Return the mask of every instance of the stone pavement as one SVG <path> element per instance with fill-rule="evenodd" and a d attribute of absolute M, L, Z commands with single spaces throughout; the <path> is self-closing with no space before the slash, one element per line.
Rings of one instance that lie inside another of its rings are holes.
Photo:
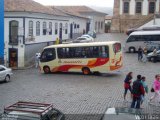
<path fill-rule="evenodd" d="M 13 71 L 14 73 L 11 79 L 12 81 L 8 83 L 0 83 L 0 112 L 2 112 L 5 105 L 6 106 L 12 104 L 20 100 L 25 101 L 53 103 L 54 107 L 66 114 L 68 119 L 75 118 L 75 120 L 80 119 L 82 116 L 87 119 L 91 118 L 91 120 L 98 120 L 102 117 L 105 112 L 107 108 L 114 107 L 129 107 L 131 101 L 129 92 L 126 99 L 130 102 L 123 103 L 123 93 L 124 91 L 123 86 L 123 82 L 125 77 L 128 72 L 132 71 L 134 80 L 135 80 L 137 73 L 147 77 L 145 78 L 150 89 L 154 78 L 155 74 L 160 73 L 160 63 L 155 63 L 147 62 L 146 64 L 138 61 L 137 58 L 137 54 L 124 53 L 123 57 L 124 64 L 120 74 L 113 74 L 91 75 L 85 76 L 80 73 L 61 73 L 47 74 L 47 75 L 39 73 L 39 70 L 35 68 L 27 69 L 23 70 Z M 122 34 L 102 34 L 97 36 L 96 41 L 120 40 L 123 46 L 127 36 Z M 149 92 L 144 103 L 144 107 L 143 112 L 146 113 L 159 113 L 160 107 L 153 105 L 148 105 L 147 98 L 151 97 L 152 93 Z"/>

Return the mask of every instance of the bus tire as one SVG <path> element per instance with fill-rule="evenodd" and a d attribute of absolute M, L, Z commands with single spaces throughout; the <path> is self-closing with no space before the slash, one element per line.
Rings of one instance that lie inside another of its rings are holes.
<path fill-rule="evenodd" d="M 134 47 L 130 47 L 129 49 L 129 53 L 135 53 L 135 48 Z"/>
<path fill-rule="evenodd" d="M 50 68 L 48 66 L 44 66 L 43 69 L 43 70 L 45 74 L 49 74 L 50 72 Z"/>
<path fill-rule="evenodd" d="M 82 71 L 84 75 L 89 75 L 91 73 L 89 68 L 88 67 L 84 67 L 83 69 L 82 67 Z"/>

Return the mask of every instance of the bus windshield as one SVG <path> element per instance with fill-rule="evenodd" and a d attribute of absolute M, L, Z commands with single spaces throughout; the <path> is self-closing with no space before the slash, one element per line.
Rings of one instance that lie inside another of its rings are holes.
<path fill-rule="evenodd" d="M 47 62 L 55 59 L 56 58 L 55 49 L 53 48 L 46 48 L 48 49 L 44 49 L 44 51 L 43 51 L 41 56 L 40 59 L 41 62 Z"/>

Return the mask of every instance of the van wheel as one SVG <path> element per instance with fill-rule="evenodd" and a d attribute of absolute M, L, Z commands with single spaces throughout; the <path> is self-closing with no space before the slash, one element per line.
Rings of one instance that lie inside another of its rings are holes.
<path fill-rule="evenodd" d="M 10 76 L 8 75 L 6 75 L 5 80 L 5 82 L 9 82 L 10 80 Z"/>
<path fill-rule="evenodd" d="M 129 53 L 135 53 L 135 48 L 134 47 L 130 47 L 129 49 Z"/>
<path fill-rule="evenodd" d="M 51 73 L 50 72 L 50 68 L 48 66 L 44 66 L 46 67 L 43 67 L 43 70 L 45 74 Z"/>
<path fill-rule="evenodd" d="M 89 75 L 91 73 L 89 68 L 86 67 L 82 69 L 83 74 L 85 75 Z"/>
<path fill-rule="evenodd" d="M 151 57 L 150 60 L 152 62 L 156 62 L 154 57 Z"/>

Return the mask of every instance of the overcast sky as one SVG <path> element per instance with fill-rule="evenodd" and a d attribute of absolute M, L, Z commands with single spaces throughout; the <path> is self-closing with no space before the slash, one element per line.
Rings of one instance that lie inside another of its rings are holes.
<path fill-rule="evenodd" d="M 33 0 L 40 3 L 44 5 L 63 5 L 61 6 L 66 5 L 66 6 L 69 5 L 84 5 L 91 6 L 106 7 L 113 7 L 114 0 Z"/>

